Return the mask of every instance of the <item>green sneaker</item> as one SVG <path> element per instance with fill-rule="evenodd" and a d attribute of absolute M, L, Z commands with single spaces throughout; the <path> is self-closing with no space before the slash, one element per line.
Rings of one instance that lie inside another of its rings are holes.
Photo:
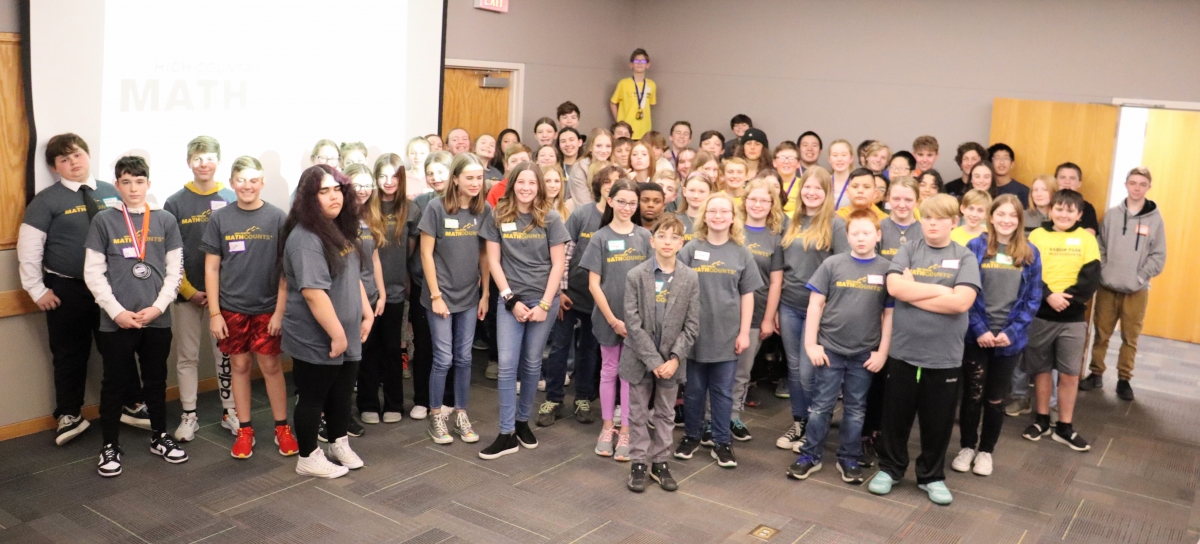
<path fill-rule="evenodd" d="M 953 499 L 950 492 L 943 481 L 936 481 L 928 484 L 923 484 L 918 486 L 921 490 L 926 491 L 930 500 L 934 503 L 940 505 L 947 505 L 951 504 Z"/>
<path fill-rule="evenodd" d="M 890 475 L 883 471 L 879 471 L 868 484 L 868 489 L 872 494 L 883 495 L 888 494 L 891 490 L 895 482 Z"/>

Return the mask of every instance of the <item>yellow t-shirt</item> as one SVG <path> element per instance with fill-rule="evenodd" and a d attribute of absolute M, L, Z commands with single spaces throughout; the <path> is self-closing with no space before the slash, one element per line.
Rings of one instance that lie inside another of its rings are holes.
<path fill-rule="evenodd" d="M 836 214 L 842 218 L 847 219 L 854 209 L 850 205 L 837 210 Z M 884 212 L 872 204 L 868 209 L 874 212 L 878 219 L 881 220 L 888 217 L 888 214 Z"/>
<path fill-rule="evenodd" d="M 1039 227 L 1030 233 L 1028 240 L 1039 250 L 1042 263 L 1042 280 L 1053 293 L 1061 293 L 1078 282 L 1078 275 L 1083 266 L 1090 262 L 1100 260 L 1098 243 L 1094 235 L 1082 228 L 1077 228 L 1067 232 L 1062 232 Z"/>
<path fill-rule="evenodd" d="M 793 179 L 782 180 L 782 188 L 786 193 L 787 199 L 787 203 L 783 206 L 783 210 L 786 216 L 791 217 L 797 206 L 800 201 L 800 195 L 801 185 L 799 181 L 800 173 L 798 169 Z"/>
<path fill-rule="evenodd" d="M 973 235 L 969 233 L 961 226 L 956 226 L 951 233 L 951 240 L 965 247 L 967 243 L 976 238 L 986 230 L 978 234 Z"/>
<path fill-rule="evenodd" d="M 610 100 L 611 103 L 618 105 L 617 121 L 624 121 L 632 127 L 632 137 L 635 141 L 641 138 L 643 134 L 651 130 L 651 106 L 656 104 L 657 89 L 654 81 L 649 78 L 645 79 L 644 86 L 635 84 L 632 77 L 628 77 L 619 81 Z M 643 92 L 640 107 L 639 107 L 638 92 L 640 88 Z M 639 108 L 644 113 L 638 120 Z"/>

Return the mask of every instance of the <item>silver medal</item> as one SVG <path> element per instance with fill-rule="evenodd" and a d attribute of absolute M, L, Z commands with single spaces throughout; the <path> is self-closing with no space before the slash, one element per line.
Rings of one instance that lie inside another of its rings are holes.
<path fill-rule="evenodd" d="M 142 262 L 137 262 L 132 268 L 132 273 L 136 278 L 141 279 L 145 279 L 149 278 L 151 274 L 151 270 L 149 266 Z"/>

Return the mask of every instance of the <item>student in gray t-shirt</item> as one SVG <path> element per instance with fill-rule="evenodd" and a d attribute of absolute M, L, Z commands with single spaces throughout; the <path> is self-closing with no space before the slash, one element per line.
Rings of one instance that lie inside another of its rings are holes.
<path fill-rule="evenodd" d="M 362 342 L 374 323 L 374 313 L 367 300 L 360 273 L 361 248 L 357 244 L 359 221 L 353 189 L 344 176 L 327 165 L 315 165 L 302 173 L 289 219 L 283 233 L 282 269 L 287 288 L 287 299 L 283 322 L 282 349 L 293 358 L 293 375 L 299 397 L 294 416 L 300 455 L 297 466 L 298 474 L 336 477 L 346 473 L 329 462 L 317 445 L 317 431 L 323 410 L 331 445 L 330 454 L 343 465 L 362 466 L 362 462 L 350 448 L 346 437 L 351 415 L 350 399 L 355 383 Z"/>

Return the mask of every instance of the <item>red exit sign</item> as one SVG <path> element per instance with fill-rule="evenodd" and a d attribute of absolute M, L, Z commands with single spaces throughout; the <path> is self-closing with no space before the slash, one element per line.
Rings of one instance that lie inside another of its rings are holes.
<path fill-rule="evenodd" d="M 474 8 L 503 13 L 507 13 L 509 9 L 509 0 L 474 0 Z"/>

